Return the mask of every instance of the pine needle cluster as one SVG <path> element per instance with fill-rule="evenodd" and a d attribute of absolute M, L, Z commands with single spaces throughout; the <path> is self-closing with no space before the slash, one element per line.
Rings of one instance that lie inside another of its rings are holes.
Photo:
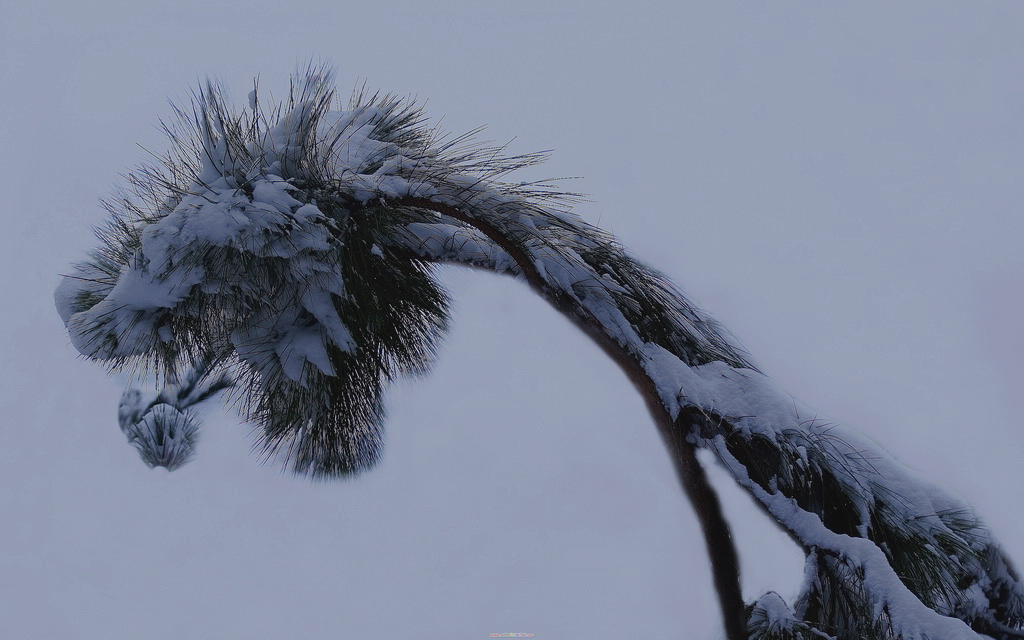
<path fill-rule="evenodd" d="M 177 120 L 163 126 L 172 144 L 168 154 L 128 175 L 130 189 L 105 203 L 111 218 L 97 233 L 101 245 L 64 280 L 56 298 L 75 345 L 85 355 L 118 370 L 139 370 L 172 381 L 190 367 L 231 374 L 240 411 L 260 428 L 258 447 L 266 457 L 283 457 L 295 471 L 318 477 L 349 473 L 370 467 L 380 456 L 385 386 L 398 377 L 427 370 L 447 323 L 448 295 L 434 278 L 431 264 L 393 246 L 394 226 L 409 223 L 409 213 L 382 205 L 375 191 L 401 182 L 381 169 L 398 158 L 436 153 L 418 107 L 388 96 L 358 94 L 347 110 L 332 112 L 334 93 L 326 69 L 316 67 L 294 82 L 286 104 L 263 111 L 255 88 L 250 111 L 232 112 L 220 87 L 211 83 L 195 95 L 191 109 L 177 109 Z M 132 442 L 156 442 L 162 433 L 191 441 L 195 432 L 188 414 L 162 409 L 132 427 L 154 436 Z M 146 462 L 176 467 L 184 460 L 148 451 Z"/>

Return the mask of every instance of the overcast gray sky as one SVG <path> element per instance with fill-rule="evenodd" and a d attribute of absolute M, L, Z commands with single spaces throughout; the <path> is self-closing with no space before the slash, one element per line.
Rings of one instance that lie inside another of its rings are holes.
<path fill-rule="evenodd" d="M 120 383 L 75 355 L 51 302 L 58 274 L 93 245 L 90 229 L 104 219 L 97 203 L 145 153 L 166 147 L 154 125 L 206 75 L 222 78 L 242 104 L 256 74 L 279 95 L 297 62 L 333 61 L 343 94 L 358 83 L 428 100 L 428 112 L 456 132 L 487 124 L 486 139 L 512 141 L 511 151 L 556 150 L 549 164 L 523 177 L 584 176 L 566 187 L 592 194 L 576 211 L 620 236 L 635 254 L 667 273 L 746 344 L 759 366 L 823 417 L 859 428 L 925 477 L 973 503 L 1019 563 L 1024 561 L 1024 513 L 1019 486 L 1024 430 L 1017 402 L 1024 384 L 1024 259 L 1021 255 L 1024 149 L 1024 6 L 1016 2 L 530 2 L 51 2 L 0 1 L 0 111 L 3 285 L 0 463 L 0 637 L 70 639 L 487 638 L 491 633 L 528 632 L 539 638 L 719 638 L 721 633 L 702 541 L 653 427 L 632 387 L 607 359 L 520 284 L 479 273 L 445 272 L 457 304 L 450 340 L 433 375 L 393 390 L 386 457 L 378 469 L 348 482 L 315 485 L 259 463 L 249 454 L 249 429 L 228 412 L 210 412 L 197 460 L 174 474 L 146 469 L 116 427 Z M 748 599 L 773 588 L 790 599 L 800 581 L 801 553 L 718 473 L 741 547 Z"/>

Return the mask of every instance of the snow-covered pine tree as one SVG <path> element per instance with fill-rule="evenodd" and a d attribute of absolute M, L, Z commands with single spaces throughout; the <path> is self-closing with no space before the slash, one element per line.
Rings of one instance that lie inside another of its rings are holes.
<path fill-rule="evenodd" d="M 78 351 L 113 368 L 155 372 L 165 387 L 149 404 L 131 389 L 121 403 L 121 425 L 148 464 L 175 467 L 190 457 L 196 424 L 189 407 L 234 383 L 244 418 L 259 425 L 264 456 L 281 458 L 296 472 L 321 478 L 370 468 L 380 454 L 384 390 L 396 377 L 428 369 L 447 320 L 448 296 L 434 277 L 433 264 L 454 262 L 520 278 L 591 337 L 623 368 L 644 396 L 702 524 L 729 640 L 804 638 L 934 640 L 1024 637 L 1024 588 L 1011 563 L 967 505 L 920 481 L 850 429 L 819 423 L 752 365 L 746 354 L 662 275 L 630 257 L 613 238 L 567 211 L 572 198 L 547 184 L 505 182 L 506 173 L 542 160 L 536 155 L 505 157 L 500 149 L 474 146 L 469 135 L 451 138 L 428 126 L 419 107 L 391 96 L 357 94 L 347 108 L 334 108 L 334 88 L 326 68 L 309 68 L 293 79 L 289 100 L 265 109 L 254 87 L 247 110 L 232 111 L 218 87 L 209 83 L 166 129 L 172 144 L 167 156 L 130 174 L 130 189 L 105 204 L 112 215 L 91 258 L 75 265 L 56 291 L 56 304 Z M 791 605 L 772 592 L 744 606 L 729 529 L 694 451 L 706 448 L 807 554 L 802 592 Z"/>

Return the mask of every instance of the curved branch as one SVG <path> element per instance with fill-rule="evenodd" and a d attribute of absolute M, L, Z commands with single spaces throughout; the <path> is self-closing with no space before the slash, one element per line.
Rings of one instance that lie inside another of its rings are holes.
<path fill-rule="evenodd" d="M 696 455 L 694 445 L 686 441 L 685 436 L 691 429 L 689 424 L 677 424 L 664 405 L 653 381 L 638 361 L 607 333 L 591 312 L 560 291 L 549 286 L 525 251 L 516 245 L 489 222 L 467 215 L 454 206 L 419 197 L 406 197 L 390 204 L 430 211 L 469 225 L 483 234 L 512 258 L 523 276 L 533 289 L 593 340 L 622 370 L 640 393 L 666 445 L 678 478 L 698 517 L 709 557 L 714 582 L 720 605 L 727 638 L 733 640 L 746 640 L 746 618 L 739 577 L 739 561 L 729 525 L 723 513 L 719 499 Z"/>

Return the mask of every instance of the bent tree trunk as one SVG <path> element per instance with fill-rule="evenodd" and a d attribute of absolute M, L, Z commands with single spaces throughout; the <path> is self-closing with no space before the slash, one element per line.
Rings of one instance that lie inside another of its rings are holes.
<path fill-rule="evenodd" d="M 502 157 L 499 149 L 473 147 L 424 126 L 420 110 L 390 96 L 357 96 L 347 110 L 332 111 L 333 88 L 325 70 L 312 69 L 296 81 L 289 102 L 265 112 L 254 88 L 249 111 L 233 114 L 215 86 L 209 86 L 169 132 L 174 145 L 164 167 L 143 167 L 132 175 L 134 194 L 109 203 L 113 215 L 92 258 L 78 264 L 57 290 L 56 303 L 78 351 L 115 368 L 143 365 L 198 390 L 219 388 L 198 378 L 229 375 L 240 390 L 243 415 L 260 426 L 265 455 L 283 457 L 297 472 L 329 477 L 371 467 L 380 452 L 383 389 L 399 375 L 426 369 L 446 319 L 447 297 L 433 277 L 432 262 L 455 263 L 519 277 L 594 340 L 627 374 L 644 398 L 700 519 L 729 640 L 744 638 L 835 638 L 964 639 L 1024 637 L 1024 590 L 1011 564 L 967 505 L 920 481 L 851 430 L 821 423 L 773 383 L 662 275 L 630 257 L 612 237 L 570 213 L 547 184 L 510 184 L 500 180 L 507 172 L 539 161 L 537 156 Z M 706 448 L 807 555 L 802 591 L 790 606 L 772 592 L 743 605 L 736 554 L 724 516 L 694 452 Z M 151 408 L 198 395 L 175 388 L 149 404 L 126 404 L 126 431 L 151 465 L 165 458 L 144 454 L 176 436 Z M 145 430 L 132 427 L 133 420 L 148 420 Z"/>
<path fill-rule="evenodd" d="M 659 397 L 657 386 L 640 364 L 578 299 L 552 286 L 541 272 L 547 273 L 547 267 L 537 265 L 528 245 L 520 246 L 502 232 L 497 220 L 477 220 L 454 206 L 422 197 L 404 197 L 388 204 L 434 214 L 440 218 L 432 230 L 438 232 L 437 236 L 426 235 L 427 225 L 420 224 L 413 228 L 413 240 L 407 244 L 419 256 L 433 261 L 457 263 L 498 272 L 504 271 L 522 278 L 557 310 L 570 319 L 620 366 L 640 393 L 666 445 L 681 484 L 699 519 L 710 561 L 727 637 L 731 640 L 747 638 L 746 620 L 739 579 L 739 561 L 730 530 L 717 496 L 696 456 L 695 446 L 684 437 L 690 430 L 686 424 L 677 424 Z M 466 226 L 484 237 L 465 238 Z M 490 254 L 497 251 L 505 253 L 498 259 L 491 258 Z M 479 253 L 475 248 L 489 245 L 487 253 Z"/>

